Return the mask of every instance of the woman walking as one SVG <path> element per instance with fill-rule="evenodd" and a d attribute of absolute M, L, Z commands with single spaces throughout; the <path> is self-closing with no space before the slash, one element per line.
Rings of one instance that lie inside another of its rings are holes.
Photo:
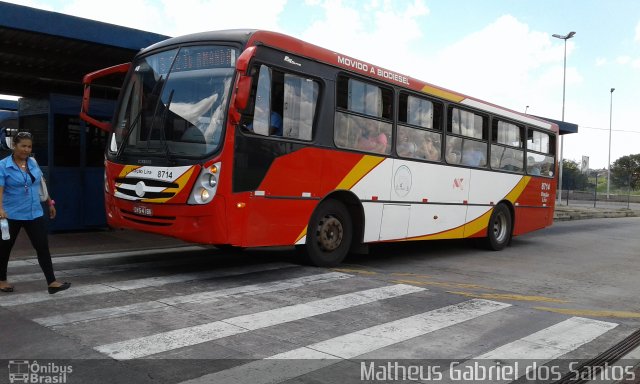
<path fill-rule="evenodd" d="M 14 287 L 7 282 L 7 270 L 10 253 L 20 230 L 24 227 L 31 242 L 36 251 L 39 264 L 47 280 L 49 293 L 53 294 L 69 288 L 71 283 L 62 283 L 56 280 L 48 244 L 47 230 L 39 195 L 40 185 L 43 174 L 36 161 L 30 157 L 33 143 L 32 136 L 29 132 L 18 132 L 13 139 L 14 147 L 12 155 L 0 160 L 0 219 L 8 219 L 10 238 L 6 240 L 0 240 L 0 292 L 13 292 Z M 46 202 L 51 220 L 56 216 L 55 202 L 49 197 Z"/>

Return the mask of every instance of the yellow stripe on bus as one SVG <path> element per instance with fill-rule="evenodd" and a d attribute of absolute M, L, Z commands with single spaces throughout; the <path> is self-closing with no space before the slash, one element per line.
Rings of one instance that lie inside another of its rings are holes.
<path fill-rule="evenodd" d="M 349 190 L 359 181 L 367 174 L 384 160 L 383 157 L 364 155 L 362 158 L 352 169 L 338 185 L 335 189 L 338 190 Z"/>
<path fill-rule="evenodd" d="M 465 225 L 463 225 L 458 227 L 448 230 L 433 234 L 415 237 L 406 238 L 405 240 L 409 241 L 418 240 L 439 240 L 443 239 L 464 238 L 464 229 Z"/>
<path fill-rule="evenodd" d="M 297 244 L 302 238 L 306 236 L 307 232 L 307 227 L 306 225 L 300 234 L 296 239 L 294 243 L 295 244 Z"/>
<path fill-rule="evenodd" d="M 335 190 L 349 190 L 368 173 L 382 162 L 384 157 L 364 155 L 352 169 L 335 188 Z M 297 244 L 302 238 L 306 236 L 308 229 L 306 225 L 293 244 Z"/>
<path fill-rule="evenodd" d="M 454 92 L 444 90 L 427 85 L 422 88 L 422 92 L 442 98 L 451 101 L 459 103 L 465 99 L 465 97 L 461 95 Z"/>
<path fill-rule="evenodd" d="M 125 165 L 120 173 L 119 178 L 123 178 L 127 176 L 128 174 L 137 169 L 141 168 L 141 166 L 127 165 L 126 166 Z"/>
<path fill-rule="evenodd" d="M 489 222 L 493 209 L 489 209 L 486 213 L 475 219 L 465 225 L 464 233 L 464 237 L 468 237 L 477 233 L 486 228 L 489 224 Z"/>
<path fill-rule="evenodd" d="M 505 199 L 509 201 L 515 205 L 516 202 L 528 184 L 530 182 L 531 178 L 530 176 L 524 176 L 514 188 L 509 192 L 505 198 Z"/>
<path fill-rule="evenodd" d="M 433 234 L 408 238 L 405 240 L 430 240 L 451 239 L 469 237 L 479 232 L 488 226 L 493 209 L 490 209 L 479 217 L 458 227 Z M 506 195 L 504 199 L 509 201 L 514 205 L 532 178 L 529 176 L 523 176 L 512 190 Z"/>
<path fill-rule="evenodd" d="M 162 203 L 166 202 L 179 193 L 186 185 L 195 169 L 195 166 L 192 166 L 177 179 L 173 182 L 179 185 L 177 187 L 164 189 L 162 192 L 168 192 L 173 194 L 169 197 L 163 198 L 143 199 L 142 202 L 147 202 Z"/>

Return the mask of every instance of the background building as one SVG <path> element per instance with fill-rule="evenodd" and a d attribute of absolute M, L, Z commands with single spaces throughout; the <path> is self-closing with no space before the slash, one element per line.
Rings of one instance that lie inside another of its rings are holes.
<path fill-rule="evenodd" d="M 57 201 L 59 215 L 50 225 L 51 230 L 74 230 L 106 226 L 103 196 L 103 155 L 106 142 L 106 133 L 81 121 L 78 116 L 82 97 L 82 79 L 84 75 L 96 70 L 130 61 L 138 50 L 169 37 L 161 35 L 52 12 L 0 2 L 0 94 L 20 96 L 18 103 L 4 101 L 0 105 L 6 121 L 12 113 L 18 129 L 34 133 L 34 154 L 46 175 L 51 195 Z M 110 120 L 122 77 L 116 77 L 100 88 L 92 90 L 92 94 L 102 98 L 99 102 L 92 102 L 91 114 Z"/>

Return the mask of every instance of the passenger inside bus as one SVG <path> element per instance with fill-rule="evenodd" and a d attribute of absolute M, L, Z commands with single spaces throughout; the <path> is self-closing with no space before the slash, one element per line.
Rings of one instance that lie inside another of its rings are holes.
<path fill-rule="evenodd" d="M 446 143 L 446 147 L 445 158 L 448 163 L 453 164 L 459 164 L 461 157 L 460 153 L 461 151 L 461 139 L 456 137 L 447 137 Z"/>
<path fill-rule="evenodd" d="M 410 136 L 409 128 L 399 127 L 398 130 L 398 135 L 397 139 L 396 148 L 398 155 L 404 157 L 416 157 L 416 153 L 418 148 L 414 140 Z"/>
<path fill-rule="evenodd" d="M 541 173 L 540 165 L 536 162 L 533 156 L 528 156 L 527 161 L 528 173 L 532 175 L 540 175 Z"/>
<path fill-rule="evenodd" d="M 378 123 L 376 120 L 368 119 L 364 119 L 364 126 L 361 132 L 356 145 L 356 149 L 378 153 L 387 153 L 387 148 L 388 140 L 386 135 L 379 131 Z"/>
<path fill-rule="evenodd" d="M 434 143 L 434 139 L 428 134 L 427 134 L 422 137 L 421 143 L 419 147 L 419 157 L 428 160 L 432 161 L 436 161 L 440 160 L 440 145 L 439 141 Z"/>
<path fill-rule="evenodd" d="M 462 155 L 462 164 L 475 167 L 482 167 L 486 166 L 486 147 L 481 143 L 469 140 L 465 141 L 464 149 Z"/>

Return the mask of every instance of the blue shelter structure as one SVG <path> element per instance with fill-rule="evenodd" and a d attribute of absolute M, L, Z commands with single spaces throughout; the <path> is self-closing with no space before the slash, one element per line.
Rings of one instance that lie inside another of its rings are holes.
<path fill-rule="evenodd" d="M 51 195 L 56 199 L 59 215 L 49 226 L 52 231 L 77 230 L 105 226 L 103 191 L 103 156 L 106 143 L 106 133 L 81 121 L 78 116 L 82 97 L 82 79 L 85 74 L 110 66 L 130 61 L 139 50 L 169 37 L 167 36 L 18 5 L 0 2 L 0 93 L 22 97 L 13 109 L 18 111 L 18 129 L 34 133 L 34 154 L 46 175 Z M 122 78 L 115 77 L 91 92 L 103 99 L 99 102 L 92 101 L 91 113 L 108 121 L 111 117 Z M 0 104 L 0 109 L 11 110 L 10 103 L 6 105 Z"/>

